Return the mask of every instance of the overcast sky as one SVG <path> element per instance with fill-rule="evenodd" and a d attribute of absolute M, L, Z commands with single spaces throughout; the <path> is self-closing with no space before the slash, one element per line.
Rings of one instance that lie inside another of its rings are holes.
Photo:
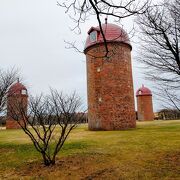
<path fill-rule="evenodd" d="M 24 82 L 31 94 L 36 94 L 41 92 L 45 93 L 49 91 L 49 86 L 69 93 L 76 90 L 86 104 L 86 66 L 85 55 L 78 53 L 73 50 L 66 49 L 65 46 L 64 40 L 71 41 L 77 41 L 80 48 L 83 49 L 83 43 L 87 37 L 87 32 L 91 26 L 97 26 L 96 18 L 93 18 L 82 25 L 82 35 L 77 35 L 70 30 L 70 27 L 73 27 L 73 24 L 69 17 L 64 13 L 64 9 L 57 6 L 56 0 L 0 0 L 0 65 L 3 69 L 15 66 L 20 69 Z M 148 82 L 143 79 L 142 69 L 136 68 L 139 66 L 132 56 L 133 68 L 134 90 L 135 91 L 143 84 L 151 88 L 151 82 Z M 130 20 L 126 20 L 123 26 L 126 30 L 130 29 L 132 24 Z M 156 110 L 160 107 L 156 101 L 154 101 L 154 109 Z M 134 43 L 132 53 L 135 54 L 136 46 Z"/>

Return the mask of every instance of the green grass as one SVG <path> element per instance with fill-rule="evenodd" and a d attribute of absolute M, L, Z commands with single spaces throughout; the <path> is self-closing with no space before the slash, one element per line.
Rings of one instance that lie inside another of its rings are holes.
<path fill-rule="evenodd" d="M 24 177 L 27 179 L 35 178 L 50 179 L 54 178 L 58 179 L 136 179 L 149 180 L 153 179 L 164 180 L 180 180 L 180 120 L 173 121 L 165 121 L 143 122 L 137 123 L 137 128 L 132 130 L 118 131 L 88 131 L 87 125 L 81 125 L 71 133 L 61 152 L 59 154 L 57 164 L 53 167 L 44 167 L 41 162 L 41 156 L 34 148 L 28 137 L 20 130 L 0 130 L 0 178 L 10 178 L 18 179 Z"/>

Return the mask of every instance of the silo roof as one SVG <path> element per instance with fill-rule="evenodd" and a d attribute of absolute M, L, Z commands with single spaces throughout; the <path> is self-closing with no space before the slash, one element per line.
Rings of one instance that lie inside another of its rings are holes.
<path fill-rule="evenodd" d="M 18 83 L 13 84 L 10 88 L 8 92 L 8 96 L 9 95 L 17 94 L 15 95 L 20 94 L 21 94 L 22 89 L 23 90 L 26 90 L 27 92 L 27 89 L 24 85 L 19 82 L 16 82 Z"/>
<path fill-rule="evenodd" d="M 136 96 L 150 95 L 152 95 L 152 94 L 151 90 L 143 85 L 141 85 L 143 86 L 136 91 Z"/>
<path fill-rule="evenodd" d="M 120 42 L 125 43 L 131 46 L 130 41 L 128 35 L 124 29 L 117 25 L 109 23 L 105 24 L 102 24 L 102 28 L 107 42 Z M 85 46 L 84 50 L 85 50 L 90 47 L 96 44 L 102 43 L 104 42 L 103 39 L 102 33 L 100 33 L 100 27 L 98 26 L 96 27 L 91 27 L 88 32 L 88 37 L 87 37 Z M 96 36 L 94 40 L 91 39 L 91 34 L 92 32 L 96 32 L 95 36 Z"/>

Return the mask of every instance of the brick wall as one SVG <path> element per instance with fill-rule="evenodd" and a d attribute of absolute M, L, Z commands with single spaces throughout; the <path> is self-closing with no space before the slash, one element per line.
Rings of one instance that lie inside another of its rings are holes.
<path fill-rule="evenodd" d="M 27 111 L 28 97 L 29 96 L 25 95 L 19 94 L 21 95 L 13 95 L 8 97 L 7 104 L 7 114 L 6 125 L 6 129 L 16 129 L 20 128 L 20 125 L 11 117 L 14 117 L 14 113 L 16 115 L 18 115 L 18 121 L 23 124 L 23 122 L 22 117 L 20 113 L 17 113 L 20 111 L 20 107 L 25 112 Z"/>
<path fill-rule="evenodd" d="M 141 96 L 137 96 L 137 102 L 138 116 L 138 120 L 144 121 L 153 120 L 154 120 L 153 106 L 152 103 L 152 96 L 150 95 L 139 95 Z"/>
<path fill-rule="evenodd" d="M 11 119 L 7 119 L 6 122 L 6 129 L 17 129 L 21 128 L 19 124 L 15 121 Z M 23 123 L 23 122 L 22 121 L 22 123 Z"/>
<path fill-rule="evenodd" d="M 95 45 L 91 47 L 86 50 L 87 64 L 87 79 L 88 101 L 88 124 L 90 130 L 119 130 L 124 129 L 135 128 L 136 125 L 134 103 L 133 83 L 132 79 L 131 56 L 131 46 L 121 43 L 108 43 L 108 47 L 111 52 L 113 50 L 112 55 L 109 59 L 103 57 L 105 50 L 103 44 Z M 102 57 L 100 58 L 96 58 L 93 56 Z"/>

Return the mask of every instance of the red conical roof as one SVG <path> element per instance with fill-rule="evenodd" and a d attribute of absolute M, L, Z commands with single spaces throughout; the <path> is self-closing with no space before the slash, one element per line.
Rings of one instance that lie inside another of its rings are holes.
<path fill-rule="evenodd" d="M 122 42 L 127 44 L 131 46 L 129 38 L 127 34 L 124 29 L 120 27 L 117 25 L 109 23 L 105 24 L 102 24 L 102 28 L 106 39 L 108 43 L 109 42 Z M 104 42 L 103 39 L 101 32 L 100 34 L 100 30 L 99 26 L 97 27 L 91 27 L 89 31 L 88 32 L 88 36 L 86 40 L 85 49 L 85 50 L 89 47 L 96 44 L 102 43 Z M 90 39 L 90 35 L 92 31 L 96 31 L 97 32 L 97 36 L 95 41 L 92 42 Z"/>
<path fill-rule="evenodd" d="M 142 87 L 137 90 L 136 95 L 137 96 L 149 95 L 153 95 L 152 94 L 151 90 L 146 87 L 143 85 L 142 86 Z"/>
<path fill-rule="evenodd" d="M 8 95 L 12 95 L 17 94 L 15 95 L 19 94 L 22 94 L 22 90 L 26 90 L 27 92 L 27 89 L 24 85 L 19 82 L 18 82 L 14 84 L 10 87 L 10 88 L 8 92 Z"/>

